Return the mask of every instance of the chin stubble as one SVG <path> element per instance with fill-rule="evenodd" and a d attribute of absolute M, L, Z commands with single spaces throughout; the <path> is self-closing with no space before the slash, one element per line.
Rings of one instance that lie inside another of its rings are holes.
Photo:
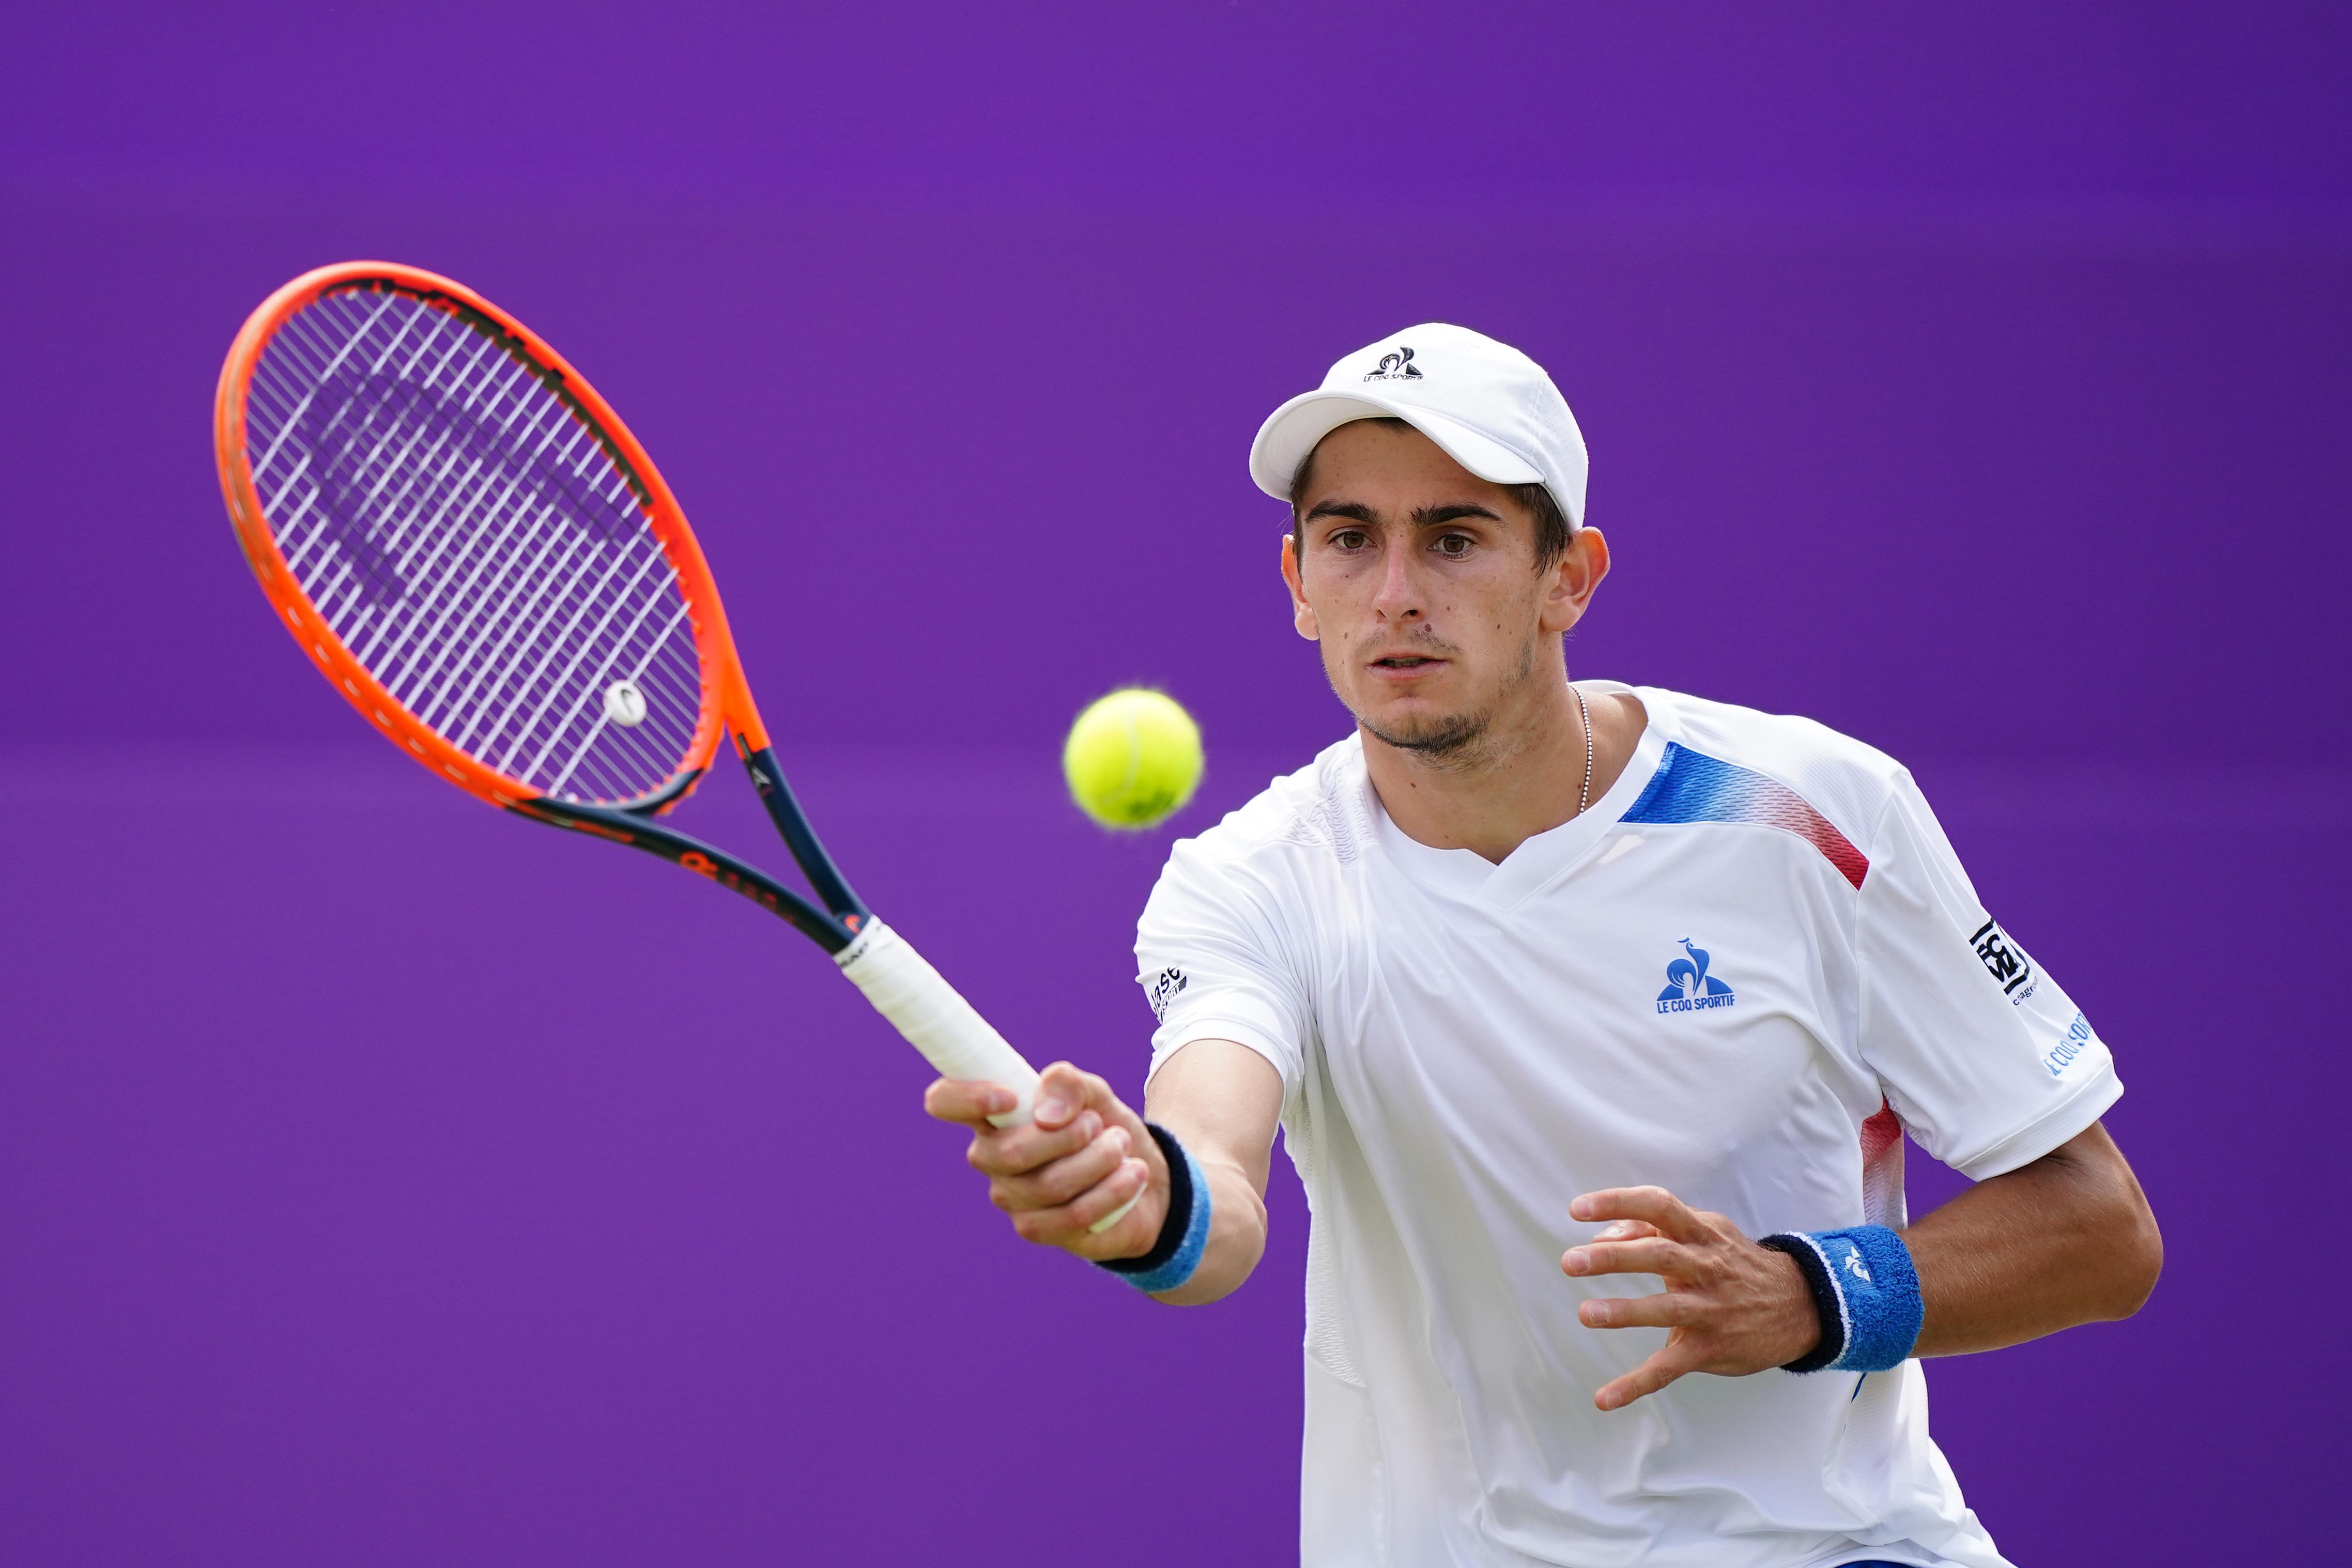
<path fill-rule="evenodd" d="M 1435 765 L 1457 769 L 1471 769 L 1485 759 L 1494 717 L 1507 699 L 1532 676 L 1535 644 L 1531 641 L 1523 647 L 1520 664 L 1492 703 L 1471 712 L 1434 717 L 1412 730 L 1393 731 L 1381 728 L 1358 713 L 1357 720 L 1365 731 L 1390 746 L 1418 754 Z"/>

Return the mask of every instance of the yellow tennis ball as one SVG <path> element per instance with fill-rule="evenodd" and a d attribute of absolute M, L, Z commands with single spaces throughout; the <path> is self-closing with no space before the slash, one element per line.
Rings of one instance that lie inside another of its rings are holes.
<path fill-rule="evenodd" d="M 1205 763 L 1199 728 L 1182 707 L 1161 691 L 1128 687 L 1092 702 L 1076 719 L 1065 743 L 1062 764 L 1074 800 L 1097 822 L 1114 828 L 1145 829 L 1162 822 L 1190 800 L 1201 778 Z"/>

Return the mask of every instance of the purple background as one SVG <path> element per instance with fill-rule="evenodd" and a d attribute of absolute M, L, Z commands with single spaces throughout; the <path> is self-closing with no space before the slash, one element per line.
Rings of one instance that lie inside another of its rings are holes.
<path fill-rule="evenodd" d="M 2320 8 L 2032 4 L 1890 17 L 1882 6 L 1372 7 L 1233 1 L 1155 7 L 856 5 L 794 21 L 757 6 L 28 7 L 0 53 L 0 418 L 15 458 L 0 682 L 0 940 L 9 997 L 0 1087 L 0 1555 L 38 1563 L 233 1563 L 1282 1561 L 1294 1536 L 1302 1204 L 1278 1168 L 1274 1252 L 1240 1298 L 1178 1314 L 1006 1237 L 946 1132 L 919 1116 L 919 1064 L 799 940 L 665 868 L 500 820 L 377 747 L 270 626 L 220 517 L 205 421 L 217 360 L 243 314 L 288 275 L 354 255 L 403 258 L 465 279 L 549 335 L 631 418 L 697 520 L 785 756 L 850 876 L 1034 1057 L 1070 1056 L 1136 1087 L 1148 1025 L 1125 951 L 1166 841 L 1106 838 L 1061 799 L 1055 746 L 1078 704 L 1122 679 L 1162 682 L 1201 716 L 1213 755 L 1193 831 L 1343 730 L 1272 574 L 1281 514 L 1243 471 L 1255 422 L 1343 351 L 1412 321 L 1457 320 L 1525 346 L 1550 367 L 1583 419 L 1617 566 L 1573 668 L 1818 717 L 1911 761 L 1993 906 L 2113 1041 L 2131 1091 L 2110 1119 L 2168 1228 L 2168 1274 L 2139 1319 L 1933 1368 L 1937 1434 L 1994 1533 L 2021 1562 L 2302 1560 L 2342 1429 L 2340 1163 L 2325 1146 L 2343 1095 L 2347 645 L 2342 611 L 2352 353 L 2352 33 Z M 727 843 L 772 842 L 730 778 L 683 817 Z M 1915 1207 L 1956 1185 L 1915 1160 Z"/>

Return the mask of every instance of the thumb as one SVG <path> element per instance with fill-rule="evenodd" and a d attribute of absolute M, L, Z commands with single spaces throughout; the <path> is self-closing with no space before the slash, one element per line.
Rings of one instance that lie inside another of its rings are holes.
<path fill-rule="evenodd" d="M 1090 1076 L 1066 1062 L 1055 1062 L 1043 1071 L 1032 1114 L 1039 1128 L 1053 1131 L 1071 1122 L 1087 1108 L 1093 1098 Z"/>

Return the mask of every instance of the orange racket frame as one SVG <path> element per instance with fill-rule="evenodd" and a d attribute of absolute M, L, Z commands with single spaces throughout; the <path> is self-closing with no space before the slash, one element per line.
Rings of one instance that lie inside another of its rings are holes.
<path fill-rule="evenodd" d="M 421 764 L 499 808 L 656 854 L 756 901 L 813 938 L 876 1007 L 945 1077 L 1002 1085 L 1015 1094 L 1014 1108 L 989 1118 L 1001 1127 L 1028 1121 L 1040 1078 L 1034 1068 L 908 942 L 869 911 L 845 882 L 790 790 L 754 706 L 709 569 L 676 500 L 640 444 L 583 376 L 521 323 L 460 283 L 415 268 L 367 260 L 323 268 L 301 276 L 269 296 L 237 333 L 219 384 L 215 417 L 215 451 L 236 541 L 277 616 L 346 701 Z M 299 311 L 333 291 L 399 292 L 492 335 L 582 420 L 635 487 L 661 551 L 676 573 L 695 635 L 700 687 L 698 720 L 677 771 L 642 798 L 604 805 L 562 799 L 492 769 L 446 739 L 394 697 L 331 629 L 298 581 L 267 517 L 248 464 L 247 405 L 254 373 L 271 337 Z M 730 731 L 762 802 L 821 904 L 728 852 L 650 820 L 685 798 L 706 771 L 722 734 Z M 1142 1186 L 1089 1226 L 1097 1235 L 1122 1220 L 1142 1197 Z"/>
<path fill-rule="evenodd" d="M 413 266 L 355 260 L 317 268 L 279 288 L 253 312 L 236 337 L 223 368 L 214 405 L 215 454 L 230 521 L 241 551 L 278 620 L 352 708 L 419 763 L 489 804 L 539 820 L 647 850 L 738 891 L 799 927 L 834 953 L 847 946 L 872 919 L 821 846 L 784 779 L 751 694 L 710 570 L 676 499 L 642 445 L 593 385 L 548 343 L 495 304 L 454 280 Z M 561 800 L 490 768 L 448 742 L 394 697 L 336 636 L 298 582 L 266 517 L 247 458 L 247 403 L 252 377 L 265 348 L 288 320 L 330 293 L 398 292 L 489 330 L 593 430 L 637 490 L 654 535 L 677 574 L 694 633 L 702 687 L 697 725 L 678 772 L 650 795 L 610 807 Z M 823 908 L 727 851 L 650 822 L 689 795 L 709 765 L 723 733 L 730 733 L 761 797 L 823 903 Z"/>

